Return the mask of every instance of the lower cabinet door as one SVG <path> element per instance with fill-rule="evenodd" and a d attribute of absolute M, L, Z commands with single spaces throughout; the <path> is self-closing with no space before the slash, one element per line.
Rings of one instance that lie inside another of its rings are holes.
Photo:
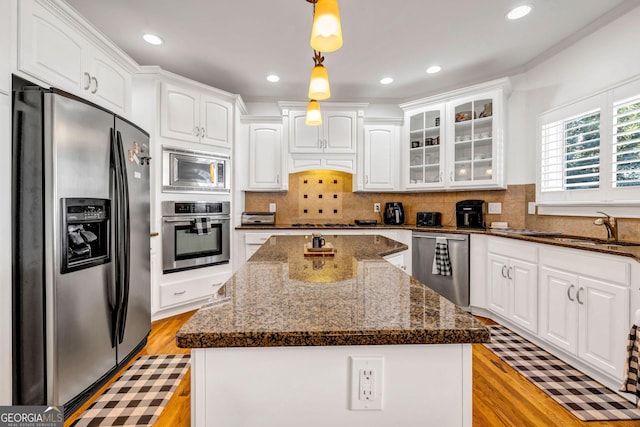
<path fill-rule="evenodd" d="M 507 274 L 509 259 L 500 255 L 489 253 L 488 256 L 489 265 L 488 272 L 488 300 L 490 310 L 504 317 L 508 317 L 509 311 L 509 280 Z"/>
<path fill-rule="evenodd" d="M 579 348 L 578 355 L 584 360 L 606 373 L 622 379 L 628 330 L 629 308 L 629 288 L 620 287 L 596 279 L 580 277 L 578 293 L 576 299 L 579 306 L 579 321 L 580 325 Z"/>
<path fill-rule="evenodd" d="M 576 298 L 578 289 L 577 284 L 578 279 L 576 275 L 547 267 L 540 267 L 540 297 L 539 304 L 540 308 L 539 331 L 539 336 L 543 339 L 570 353 L 577 354 L 578 346 L 578 315 L 577 310 L 578 304 Z"/>
<path fill-rule="evenodd" d="M 511 302 L 511 310 L 509 316 L 516 323 L 534 333 L 538 332 L 538 301 L 537 297 L 538 289 L 537 264 L 511 259 L 507 275 L 510 280 Z"/>

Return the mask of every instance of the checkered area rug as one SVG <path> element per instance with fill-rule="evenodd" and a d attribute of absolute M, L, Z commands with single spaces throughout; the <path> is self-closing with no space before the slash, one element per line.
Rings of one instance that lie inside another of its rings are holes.
<path fill-rule="evenodd" d="M 118 426 L 152 426 L 157 419 L 190 366 L 190 360 L 189 355 L 157 355 L 140 357 L 106 390 L 104 394 L 89 407 L 72 425 L 72 427 Z"/>
<path fill-rule="evenodd" d="M 491 343 L 483 344 L 490 350 L 579 419 L 586 421 L 640 420 L 640 410 L 631 403 L 584 374 L 501 325 L 491 325 Z"/>

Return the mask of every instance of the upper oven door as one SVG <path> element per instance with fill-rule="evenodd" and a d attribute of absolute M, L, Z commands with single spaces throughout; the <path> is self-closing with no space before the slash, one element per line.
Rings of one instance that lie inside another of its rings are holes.
<path fill-rule="evenodd" d="M 210 216 L 190 217 L 163 217 L 162 233 L 163 257 L 163 273 L 228 262 L 230 258 L 229 238 L 230 228 L 230 219 Z M 207 218 L 205 230 L 198 230 L 194 223 L 194 219 L 198 220 Z"/>

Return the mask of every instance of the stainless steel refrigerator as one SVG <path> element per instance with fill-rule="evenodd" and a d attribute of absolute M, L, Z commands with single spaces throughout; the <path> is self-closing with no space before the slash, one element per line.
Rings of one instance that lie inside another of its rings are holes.
<path fill-rule="evenodd" d="M 104 109 L 62 91 L 41 88 L 14 77 L 13 106 L 13 219 L 13 333 L 14 405 L 65 405 L 65 416 L 71 413 L 145 345 L 150 328 L 150 247 L 148 134 L 131 123 Z"/>

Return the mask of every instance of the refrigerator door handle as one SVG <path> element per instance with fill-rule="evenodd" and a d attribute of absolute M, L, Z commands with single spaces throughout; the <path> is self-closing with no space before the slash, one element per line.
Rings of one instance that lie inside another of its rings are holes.
<path fill-rule="evenodd" d="M 120 180 L 121 210 L 122 219 L 121 238 L 122 245 L 121 246 L 122 256 L 121 261 L 123 265 L 122 271 L 121 294 L 121 298 L 118 310 L 119 314 L 118 329 L 118 342 L 122 343 L 124 339 L 128 304 L 129 297 L 130 279 L 130 220 L 129 199 L 128 182 L 124 151 L 121 132 L 117 130 L 117 145 L 119 157 Z"/>
<path fill-rule="evenodd" d="M 118 328 L 119 308 L 121 297 L 121 274 L 122 270 L 121 259 L 121 236 L 120 205 L 120 170 L 119 153 L 116 141 L 115 129 L 112 128 L 110 133 L 111 141 L 111 168 L 113 176 L 114 190 L 112 208 L 112 224 L 113 222 L 115 240 L 113 251 L 115 252 L 114 261 L 114 279 L 108 283 L 114 288 L 109 290 L 110 303 L 111 307 L 111 341 L 112 347 L 115 347 L 117 342 Z"/>

